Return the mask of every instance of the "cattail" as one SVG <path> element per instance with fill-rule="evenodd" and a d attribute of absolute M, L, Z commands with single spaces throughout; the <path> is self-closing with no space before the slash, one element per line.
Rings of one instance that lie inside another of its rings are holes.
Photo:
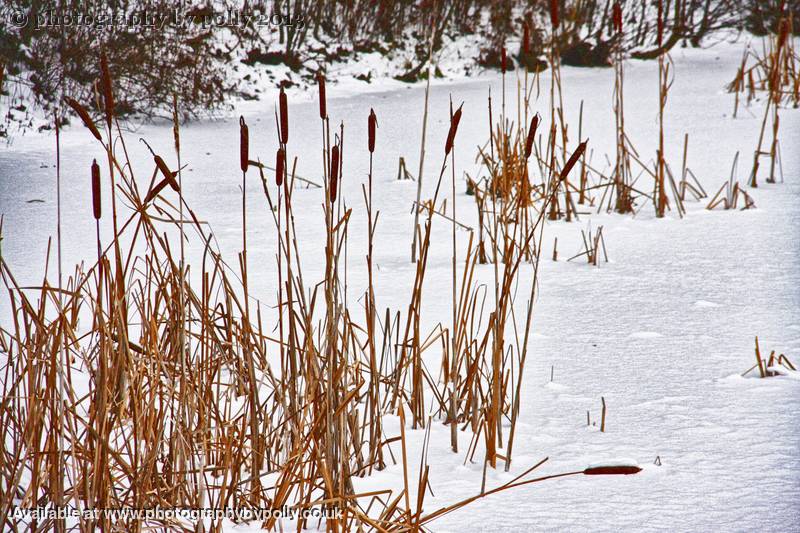
<path fill-rule="evenodd" d="M 100 63 L 101 75 L 102 89 L 104 101 L 106 120 L 109 128 L 111 128 L 114 111 L 114 102 L 112 88 L 112 82 L 107 57 L 104 50 L 101 52 Z"/>
<path fill-rule="evenodd" d="M 557 29 L 559 25 L 559 0 L 550 0 L 550 13 L 551 23 L 553 30 Z"/>
<path fill-rule="evenodd" d="M 638 473 L 642 470 L 640 467 L 632 465 L 618 465 L 614 466 L 599 466 L 586 468 L 583 472 L 584 475 L 629 475 Z"/>
<path fill-rule="evenodd" d="M 375 143 L 377 123 L 377 118 L 375 114 L 373 109 L 371 107 L 370 114 L 368 120 L 368 148 L 370 153 L 373 153 L 375 148 Z"/>
<path fill-rule="evenodd" d="M 165 178 L 165 182 L 169 184 L 174 191 L 179 191 L 179 186 L 177 182 L 174 177 L 174 173 L 170 171 L 168 167 L 162 158 L 158 155 L 154 155 L 154 160 L 157 167 L 164 177 Z"/>
<path fill-rule="evenodd" d="M 173 92 L 173 108 L 172 112 L 173 130 L 173 135 L 176 153 L 180 152 L 180 143 L 179 124 L 178 105 L 178 101 L 177 94 Z"/>
<path fill-rule="evenodd" d="M 279 98 L 280 124 L 281 132 L 281 142 L 284 144 L 288 143 L 289 132 L 288 127 L 288 108 L 287 97 L 283 87 L 281 87 Z"/>
<path fill-rule="evenodd" d="M 447 138 L 445 148 L 445 155 L 448 155 L 452 149 L 459 123 L 461 118 L 462 112 L 463 103 L 456 111 L 451 118 L 451 122 L 450 127 Z"/>
<path fill-rule="evenodd" d="M 782 18 L 779 25 L 779 36 L 777 46 L 778 50 L 782 49 L 785 44 L 788 37 L 790 26 L 788 18 Z"/>
<path fill-rule="evenodd" d="M 525 159 L 528 160 L 531 154 L 535 135 L 538 126 L 539 120 L 539 116 L 535 115 L 532 119 L 530 125 L 527 136 L 525 148 Z"/>
<path fill-rule="evenodd" d="M 621 34 L 623 29 L 622 14 L 622 10 L 619 2 L 614 2 L 612 9 L 612 18 L 614 30 L 616 33 Z"/>
<path fill-rule="evenodd" d="M 567 176 L 578 160 L 585 151 L 588 140 L 579 144 L 578 148 L 575 150 L 565 165 L 561 173 L 561 178 L 563 179 Z"/>
<path fill-rule="evenodd" d="M 2 89 L 4 77 L 4 70 L 5 68 L 4 64 L 0 63 L 0 93 L 2 93 Z"/>
<path fill-rule="evenodd" d="M 340 158 L 338 145 L 334 145 L 331 150 L 331 158 L 330 181 L 330 202 L 335 202 L 337 195 L 337 188 L 339 173 L 339 168 Z"/>
<path fill-rule="evenodd" d="M 507 69 L 507 56 L 505 46 L 501 47 L 501 71 L 502 73 L 506 73 Z"/>
<path fill-rule="evenodd" d="M 284 148 L 278 148 L 276 156 L 276 185 L 280 187 L 282 184 L 285 171 L 285 160 L 286 156 Z"/>
<path fill-rule="evenodd" d="M 321 71 L 317 74 L 317 78 L 319 93 L 319 108 L 320 118 L 324 120 L 327 116 L 326 99 L 326 91 L 325 78 Z"/>
<path fill-rule="evenodd" d="M 96 139 L 102 141 L 101 135 L 86 109 L 78 102 L 71 97 L 65 96 L 65 102 L 78 114 L 85 126 L 93 135 Z"/>
<path fill-rule="evenodd" d="M 240 123 L 240 167 L 243 173 L 247 171 L 249 164 L 249 131 L 244 119 L 243 116 L 240 116 L 239 125 Z"/>
<path fill-rule="evenodd" d="M 522 50 L 525 55 L 530 55 L 530 31 L 527 22 L 523 25 L 523 31 Z"/>
<path fill-rule="evenodd" d="M 663 19 L 663 5 L 662 0 L 658 0 L 657 5 L 657 43 L 660 48 L 663 40 L 663 29 L 664 24 Z"/>
<path fill-rule="evenodd" d="M 92 163 L 91 170 L 92 198 L 93 200 L 93 216 L 98 221 L 101 217 L 101 194 L 100 169 L 95 158 Z"/>

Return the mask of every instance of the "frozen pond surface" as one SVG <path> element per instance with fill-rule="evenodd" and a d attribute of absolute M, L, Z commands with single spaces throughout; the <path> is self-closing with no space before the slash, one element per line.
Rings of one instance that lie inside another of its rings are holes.
<path fill-rule="evenodd" d="M 483 499 L 432 524 L 433 531 L 665 530 L 694 531 L 735 530 L 800 531 L 800 381 L 782 377 L 765 381 L 737 377 L 754 363 L 753 338 L 758 334 L 762 350 L 775 350 L 800 363 L 800 144 L 800 110 L 786 110 L 780 115 L 785 184 L 764 185 L 751 192 L 758 209 L 740 212 L 704 210 L 705 204 L 690 203 L 687 217 L 655 220 L 647 207 L 635 218 L 607 215 L 590 217 L 592 228 L 602 223 L 611 262 L 594 269 L 579 263 L 543 261 L 536 315 L 511 473 L 489 472 L 487 487 L 498 486 L 547 456 L 539 475 L 581 469 L 596 461 L 632 456 L 645 468 L 637 477 L 573 478 L 533 484 Z M 400 155 L 416 175 L 424 89 L 415 88 L 336 99 L 336 86 L 328 86 L 331 122 L 345 121 L 344 194 L 354 209 L 352 236 L 365 234 L 360 186 L 367 172 L 366 121 L 371 106 L 379 119 L 374 196 L 380 213 L 376 242 L 378 307 L 406 306 L 414 271 L 408 262 L 415 183 L 394 181 Z M 667 157 L 679 169 L 684 132 L 689 132 L 689 165 L 711 195 L 727 178 L 735 152 L 741 151 L 739 179 L 746 182 L 763 110 L 759 103 L 732 120 L 733 97 L 723 91 L 741 57 L 741 44 L 707 50 L 674 52 L 676 78 L 667 107 Z M 40 283 L 48 237 L 55 234 L 55 138 L 51 135 L 29 135 L 0 148 L 0 213 L 4 214 L 2 252 L 22 286 Z M 209 222 L 230 263 L 241 242 L 241 177 L 238 167 L 238 121 L 197 122 L 182 128 L 185 196 L 200 218 Z M 475 175 L 475 147 L 485 141 L 488 128 L 486 92 L 491 83 L 497 118 L 500 98 L 499 77 L 434 86 L 431 96 L 425 187 L 430 193 L 441 159 L 448 122 L 448 96 L 465 107 L 457 142 L 457 172 Z M 62 134 L 64 265 L 93 257 L 94 243 L 89 167 L 95 156 L 105 171 L 104 155 L 83 127 L 70 128 Z M 590 139 L 592 161 L 602 168 L 613 149 L 612 70 L 565 69 L 563 76 L 571 147 L 577 144 L 578 107 L 584 101 L 583 131 Z M 436 423 L 431 440 L 431 485 L 436 496 L 424 500 L 428 512 L 480 491 L 481 464 L 463 464 L 468 437 L 461 435 L 462 454 L 449 454 L 447 429 Z M 251 171 L 248 184 L 249 259 L 252 294 L 267 305 L 275 301 L 275 235 L 257 175 Z M 657 82 L 655 62 L 627 64 L 626 114 L 630 137 L 646 159 L 655 155 Z M 298 154 L 297 173 L 320 181 L 320 128 L 316 100 L 290 105 L 290 158 Z M 425 321 L 449 324 L 450 264 L 449 224 L 439 224 L 426 282 Z M 322 279 L 321 192 L 302 189 L 295 193 L 304 276 L 313 280 Z M 126 141 L 138 182 L 147 186 L 153 161 L 138 137 L 143 137 L 174 166 L 170 126 L 149 125 L 127 135 Z M 252 154 L 272 165 L 277 143 L 271 102 L 248 107 Z M 579 252 L 580 231 L 590 223 L 586 216 L 578 223 L 550 223 L 545 230 L 545 251 L 550 252 L 557 234 L 560 258 Z M 363 289 L 363 239 L 349 243 L 353 297 Z M 356 487 L 402 486 L 402 469 L 394 466 Z M 586 426 L 586 411 L 599 420 L 601 395 L 608 404 L 607 432 Z M 459 185 L 459 218 L 474 224 L 474 204 Z M 422 431 L 411 431 L 410 476 L 415 482 Z M 507 108 L 516 120 L 516 91 L 508 79 Z M 542 95 L 536 107 L 546 116 L 548 76 L 542 76 Z M 479 274 L 484 283 L 493 279 L 488 265 Z M 10 309 L 3 298 L 0 314 L 6 321 Z M 106 189 L 104 213 L 111 212 Z"/>

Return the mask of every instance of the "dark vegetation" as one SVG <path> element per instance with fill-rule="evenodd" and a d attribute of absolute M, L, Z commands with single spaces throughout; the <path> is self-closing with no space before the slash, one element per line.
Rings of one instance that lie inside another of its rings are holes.
<path fill-rule="evenodd" d="M 118 113 L 148 116 L 169 115 L 169 104 L 175 94 L 180 99 L 186 119 L 222 107 L 230 94 L 255 97 L 230 74 L 242 64 L 267 68 L 283 64 L 291 69 L 290 79 L 274 80 L 283 84 L 312 83 L 314 74 L 328 64 L 375 51 L 385 54 L 404 51 L 397 79 L 410 82 L 425 78 L 427 60 L 448 40 L 466 34 L 479 35 L 484 44 L 474 62 L 482 68 L 500 68 L 502 49 L 508 47 L 508 69 L 517 63 L 534 71 L 545 67 L 543 28 L 548 27 L 550 3 L 558 3 L 562 17 L 559 46 L 564 64 L 582 66 L 609 66 L 613 37 L 610 0 L 382 0 L 249 2 L 243 10 L 234 0 L 189 1 L 183 8 L 168 0 L 85 2 L 6 0 L 0 6 L 0 63 L 5 76 L 0 76 L 3 122 L 31 123 L 30 104 L 51 111 L 63 94 L 94 103 L 94 114 L 99 110 L 95 88 L 99 50 L 105 49 L 124 98 L 117 105 Z M 742 0 L 664 0 L 665 38 L 661 48 L 653 41 L 656 0 L 628 0 L 623 2 L 625 47 L 633 57 L 648 59 L 677 44 L 699 46 L 708 35 L 723 28 L 746 29 L 758 35 L 773 31 L 780 13 L 786 9 L 800 17 L 798 2 Z M 119 23 L 137 17 L 138 24 Z M 15 25 L 22 15 L 29 22 Z M 527 33 L 527 50 L 521 43 Z"/>

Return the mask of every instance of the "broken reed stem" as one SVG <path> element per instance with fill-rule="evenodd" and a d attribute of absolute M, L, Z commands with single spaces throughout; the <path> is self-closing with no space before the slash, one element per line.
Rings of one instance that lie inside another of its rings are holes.
<path fill-rule="evenodd" d="M 756 335 L 755 342 L 755 354 L 759 371 L 760 377 L 765 379 L 766 375 L 766 369 L 763 361 L 761 357 L 759 347 L 758 338 Z"/>
<path fill-rule="evenodd" d="M 606 403 L 604 397 L 601 396 L 601 425 L 600 430 L 601 432 L 605 432 L 606 409 Z"/>

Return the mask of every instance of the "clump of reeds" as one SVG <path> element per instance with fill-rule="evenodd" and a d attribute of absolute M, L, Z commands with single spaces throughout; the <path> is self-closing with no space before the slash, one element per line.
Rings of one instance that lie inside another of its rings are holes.
<path fill-rule="evenodd" d="M 729 179 L 725 182 L 711 199 L 707 205 L 706 209 L 711 210 L 721 207 L 726 210 L 738 208 L 740 197 L 744 204 L 741 208 L 742 210 L 755 208 L 755 203 L 751 196 L 741 187 L 735 178 L 738 162 L 739 152 L 737 152 L 734 158 Z"/>
<path fill-rule="evenodd" d="M 733 118 L 736 118 L 740 102 L 740 95 L 746 95 L 745 103 L 749 105 L 762 92 L 766 92 L 770 98 L 777 98 L 779 105 L 796 107 L 800 106 L 800 56 L 795 49 L 795 43 L 791 37 L 794 33 L 794 18 L 786 14 L 778 20 L 776 33 L 769 36 L 763 43 L 761 50 L 749 43 L 745 47 L 740 64 L 733 79 L 727 86 L 727 90 L 735 95 Z M 780 54 L 775 53 L 780 49 Z"/>
<path fill-rule="evenodd" d="M 653 195 L 656 217 L 663 218 L 668 207 L 666 189 L 666 165 L 664 153 L 664 113 L 667 101 L 669 87 L 671 84 L 669 80 L 669 68 L 672 62 L 667 60 L 667 51 L 662 51 L 658 57 L 659 105 L 659 122 L 658 147 L 656 157 L 655 186 Z M 664 16 L 663 11 L 663 0 L 657 0 L 657 45 L 660 50 L 663 44 Z"/>
<path fill-rule="evenodd" d="M 0 524 L 7 528 L 50 528 L 53 523 L 19 524 L 10 512 L 13 506 L 29 507 L 66 502 L 77 508 L 293 508 L 327 507 L 339 511 L 323 525 L 328 530 L 415 530 L 475 499 L 525 484 L 568 475 L 600 473 L 589 470 L 523 480 L 536 466 L 504 485 L 439 511 L 425 512 L 423 505 L 429 474 L 424 451 L 416 507 L 411 507 L 404 413 L 410 406 L 412 426 L 420 427 L 437 416 L 451 425 L 455 450 L 458 428 L 471 430 L 465 455 L 471 460 L 483 439 L 486 466 L 510 465 L 537 287 L 538 256 L 532 258 L 534 265 L 527 310 L 519 325 L 512 311 L 525 248 L 540 249 L 546 207 L 558 191 L 552 183 L 539 192 L 539 205 L 527 228 L 510 220 L 502 222 L 506 234 L 495 233 L 503 266 L 497 265 L 494 309 L 488 322 L 482 321 L 486 290 L 473 281 L 476 256 L 471 239 L 463 256 L 454 238 L 453 327 L 422 331 L 421 303 L 435 209 L 448 157 L 453 164 L 461 107 L 452 113 L 437 190 L 424 207 L 425 227 L 418 227 L 419 257 L 407 314 L 378 320 L 373 284 L 372 240 L 378 217 L 372 206 L 372 170 L 363 189 L 368 220 L 368 281 L 364 323 L 346 300 L 346 248 L 351 215 L 342 187 L 344 126 L 331 138 L 323 83 L 320 84 L 324 181 L 325 271 L 322 282 L 304 280 L 294 215 L 296 174 L 288 159 L 288 103 L 284 92 L 279 98 L 275 190 L 268 186 L 264 165 L 253 160 L 250 131 L 243 117 L 239 124 L 239 169 L 242 173 L 243 228 L 238 270 L 231 267 L 214 243 L 216 238 L 182 197 L 180 183 L 180 143 L 177 120 L 174 125 L 177 170 L 154 151 L 148 187 L 140 189 L 126 151 L 115 153 L 113 98 L 106 59 L 103 78 L 108 137 L 98 136 L 89 116 L 83 123 L 106 150 L 112 182 L 112 233 L 109 242 L 99 242 L 101 165 L 91 164 L 92 213 L 98 229 L 96 262 L 78 265 L 59 292 L 45 279 L 37 289 L 20 287 L 1 255 L 0 271 L 14 322 L 0 328 L 0 349 L 6 357 L 0 409 L 0 436 L 5 444 L 0 479 Z M 248 291 L 246 177 L 257 168 L 277 236 L 278 302 L 273 319 Z M 405 485 L 358 494 L 351 478 L 368 474 L 401 457 Z M 178 519 L 125 517 L 114 524 L 106 517 L 78 519 L 82 529 L 187 528 Z M 187 246 L 198 246 L 203 258 L 190 278 L 183 251 L 177 254 L 164 229 L 176 227 Z M 423 361 L 424 352 L 442 347 L 443 377 L 435 379 Z M 587 147 L 582 142 L 560 171 L 548 179 L 563 181 Z M 369 158 L 377 148 L 377 114 L 371 111 L 367 120 Z M 536 148 L 528 135 L 520 135 L 515 149 L 526 162 Z M 382 419 L 397 413 L 401 420 L 400 436 L 386 436 Z M 285 526 L 272 516 L 261 526 L 277 531 Z M 296 528 L 323 526 L 298 517 Z M 130 209 L 115 211 L 118 193 Z M 516 201 L 512 210 L 534 209 Z M 222 521 L 214 519 L 209 528 L 219 531 Z"/>
<path fill-rule="evenodd" d="M 783 354 L 776 355 L 775 350 L 772 350 L 768 358 L 762 357 L 758 340 L 758 336 L 755 339 L 755 352 L 756 364 L 742 374 L 743 377 L 757 368 L 759 373 L 760 378 L 774 377 L 791 372 L 796 372 L 797 370 L 793 363 Z"/>
<path fill-rule="evenodd" d="M 585 256 L 588 264 L 593 266 L 597 266 L 601 251 L 605 261 L 608 262 L 608 257 L 605 244 L 605 240 L 603 234 L 603 226 L 599 226 L 595 232 L 590 229 L 587 231 L 581 230 L 583 250 L 566 261 L 571 261 L 580 257 Z"/>
<path fill-rule="evenodd" d="M 800 97 L 800 74 L 798 74 L 798 59 L 793 47 L 793 41 L 790 37 L 792 24 L 790 16 L 783 16 L 779 22 L 777 35 L 769 37 L 769 49 L 764 51 L 764 59 L 757 58 L 756 65 L 747 71 L 748 79 L 753 88 L 753 69 L 757 68 L 760 72 L 760 88 L 767 91 L 767 99 L 757 145 L 754 152 L 753 163 L 749 181 L 750 187 L 757 187 L 758 183 L 757 179 L 760 166 L 760 159 L 763 155 L 770 158 L 770 165 L 767 183 L 776 183 L 776 168 L 780 164 L 780 146 L 778 137 L 780 121 L 779 112 L 781 105 L 788 100 L 794 99 L 794 106 L 797 108 Z M 733 85 L 736 91 L 738 104 L 738 92 L 742 87 L 745 74 L 746 55 Z M 768 121 L 771 123 L 772 139 L 768 150 L 764 149 L 765 134 Z M 751 93 L 756 90 L 751 88 Z"/>
<path fill-rule="evenodd" d="M 632 213 L 634 209 L 634 202 L 631 188 L 633 179 L 631 168 L 630 153 L 633 149 L 625 132 L 624 107 L 624 66 L 622 9 L 619 2 L 615 2 L 612 9 L 613 13 L 612 19 L 615 35 L 613 61 L 615 74 L 614 95 L 614 104 L 616 140 L 616 154 L 613 178 L 613 210 L 621 214 Z"/>

